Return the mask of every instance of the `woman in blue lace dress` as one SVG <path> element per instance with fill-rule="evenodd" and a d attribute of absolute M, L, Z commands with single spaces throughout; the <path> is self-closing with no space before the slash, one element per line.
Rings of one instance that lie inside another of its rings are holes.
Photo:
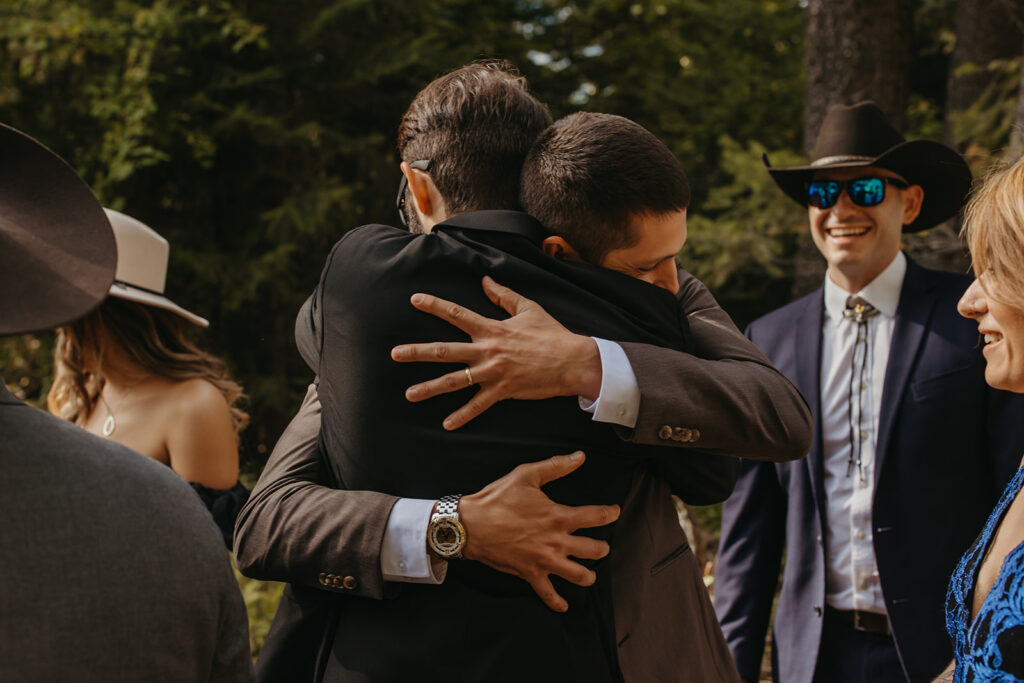
<path fill-rule="evenodd" d="M 954 645 L 955 671 L 951 672 L 952 681 L 1024 681 L 1024 496 L 1020 495 L 1024 474 L 1023 468 L 1012 479 L 973 547 L 963 556 L 951 580 L 947 597 L 946 624 Z M 992 174 L 968 207 L 965 228 L 977 278 L 959 302 L 959 313 L 977 321 L 986 360 L 986 381 L 993 387 L 1024 394 L 1024 158 L 1011 167 Z"/>

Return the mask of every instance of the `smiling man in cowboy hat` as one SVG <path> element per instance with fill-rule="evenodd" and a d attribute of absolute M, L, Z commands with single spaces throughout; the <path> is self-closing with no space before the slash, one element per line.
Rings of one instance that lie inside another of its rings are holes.
<path fill-rule="evenodd" d="M 1019 402 L 986 388 L 976 330 L 957 317 L 955 304 L 971 280 L 964 275 L 926 270 L 900 252 L 902 233 L 927 229 L 957 213 L 971 185 L 967 164 L 950 148 L 928 140 L 905 141 L 873 102 L 831 108 L 822 126 L 811 165 L 768 171 L 780 189 L 807 208 L 812 238 L 829 265 L 823 288 L 752 323 L 747 334 L 802 391 L 816 416 L 817 436 L 806 460 L 776 464 L 745 461 L 734 495 L 724 505 L 721 552 L 716 577 L 716 609 L 742 677 L 757 680 L 783 551 L 786 559 L 774 625 L 772 654 L 775 679 L 789 683 L 860 681 L 931 680 L 952 656 L 944 629 L 943 600 L 949 575 L 1019 460 L 1024 444 Z"/>
<path fill-rule="evenodd" d="M 0 681 L 248 681 L 252 676 L 245 609 L 218 532 L 193 491 L 169 469 L 111 441 L 92 436 L 80 428 L 22 403 L 0 382 L 0 520 Z M 70 322 L 97 307 L 113 283 L 117 251 L 109 222 L 93 193 L 65 162 L 34 140 L 9 127 L 0 126 L 0 336 L 43 330 Z"/>

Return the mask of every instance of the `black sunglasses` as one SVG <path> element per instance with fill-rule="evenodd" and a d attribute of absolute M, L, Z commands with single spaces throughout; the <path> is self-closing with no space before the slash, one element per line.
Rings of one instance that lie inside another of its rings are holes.
<path fill-rule="evenodd" d="M 908 184 L 900 180 L 892 178 L 875 176 L 871 176 L 842 181 L 824 179 L 810 181 L 807 186 L 807 201 L 810 206 L 823 209 L 828 209 L 835 205 L 844 189 L 854 204 L 863 207 L 873 207 L 884 201 L 886 184 L 890 184 L 902 189 L 908 188 Z"/>
<path fill-rule="evenodd" d="M 402 225 L 408 228 L 408 224 L 405 211 L 406 199 L 406 194 L 408 183 L 405 173 L 402 173 L 397 196 L 396 204 Z M 410 169 L 416 169 L 425 171 L 429 170 L 430 164 L 430 160 L 416 160 L 409 163 Z"/>

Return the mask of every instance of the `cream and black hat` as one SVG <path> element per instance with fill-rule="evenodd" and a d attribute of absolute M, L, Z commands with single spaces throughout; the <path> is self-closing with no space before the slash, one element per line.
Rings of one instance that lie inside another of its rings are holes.
<path fill-rule="evenodd" d="M 174 313 L 199 326 L 208 327 L 209 321 L 179 306 L 164 295 L 169 257 L 169 242 L 142 222 L 112 209 L 104 209 L 116 238 L 118 255 L 115 280 L 109 289 L 109 295 L 166 310 Z"/>

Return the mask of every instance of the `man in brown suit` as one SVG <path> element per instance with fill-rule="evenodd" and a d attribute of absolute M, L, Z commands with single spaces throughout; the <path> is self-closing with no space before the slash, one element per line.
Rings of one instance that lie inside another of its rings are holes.
<path fill-rule="evenodd" d="M 803 447 L 809 437 L 806 408 L 799 396 L 739 333 L 700 283 L 673 263 L 675 248 L 657 264 L 658 273 L 678 283 L 677 298 L 693 329 L 698 355 L 680 354 L 642 345 L 621 345 L 640 388 L 639 411 L 634 428 L 619 431 L 624 439 L 689 448 L 700 441 L 703 452 L 785 459 Z M 236 548 L 243 571 L 267 578 L 282 578 L 342 594 L 381 598 L 387 593 L 379 555 L 396 498 L 366 491 L 338 491 L 318 485 L 325 477 L 314 450 L 318 414 L 312 387 L 304 406 L 276 448 L 249 505 L 239 518 Z M 620 666 L 627 680 L 734 680 L 735 674 L 706 596 L 700 573 L 677 522 L 668 487 L 661 479 L 646 472 L 637 478 L 617 533 L 611 563 Z M 565 509 L 549 501 L 538 486 L 579 466 L 565 458 L 524 466 L 478 493 L 477 522 L 463 515 L 470 535 L 465 554 L 476 544 L 475 559 L 528 580 L 553 608 L 561 606 L 546 576 L 553 572 L 581 584 L 594 580 L 588 569 L 578 573 L 566 543 L 575 529 L 612 521 L 609 509 Z M 547 348 L 565 349 L 564 365 L 579 363 L 575 340 L 539 307 L 507 290 L 487 285 L 514 317 L 503 323 L 473 320 L 495 340 L 521 339 L 524 328 Z M 550 377 L 569 377 L 545 370 L 519 374 L 518 385 L 546 392 L 549 396 L 581 393 L 567 383 L 551 384 Z M 532 341 L 514 352 L 519 367 L 540 347 Z M 477 358 L 469 360 L 485 391 L 492 380 Z M 420 305 L 453 313 L 450 305 L 425 296 Z M 595 363 L 599 379 L 603 368 L 600 353 L 586 356 Z M 734 424 L 724 424 L 721 415 L 741 414 Z M 537 528 L 537 519 L 555 521 L 525 535 L 521 531 Z M 514 384 L 504 385 L 508 397 L 519 396 Z M 404 360 L 431 349 L 412 349 Z M 465 322 L 465 314 L 454 308 L 454 316 Z M 422 205 L 410 178 L 418 209 Z"/>

